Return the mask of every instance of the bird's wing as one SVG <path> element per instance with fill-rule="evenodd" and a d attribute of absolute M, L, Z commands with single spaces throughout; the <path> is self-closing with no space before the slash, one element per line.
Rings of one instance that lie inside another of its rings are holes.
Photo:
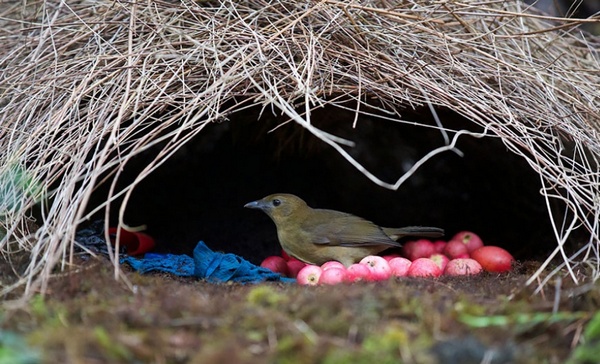
<path fill-rule="evenodd" d="M 305 221 L 302 227 L 304 230 L 310 233 L 312 242 L 319 245 L 326 245 L 350 247 L 361 247 L 383 245 L 402 246 L 387 235 L 386 235 L 380 227 L 369 221 L 353 215 L 330 210 L 318 210 L 319 213 L 314 215 L 309 221 Z"/>

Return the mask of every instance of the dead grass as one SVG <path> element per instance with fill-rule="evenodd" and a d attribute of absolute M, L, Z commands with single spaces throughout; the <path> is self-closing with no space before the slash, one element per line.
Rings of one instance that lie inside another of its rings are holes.
<path fill-rule="evenodd" d="M 27 296 L 45 290 L 55 267 L 63 269 L 73 263 L 76 226 L 87 219 L 87 201 L 100 183 L 111 185 L 109 200 L 95 209 L 107 213 L 110 201 L 124 196 L 120 217 L 134 187 L 209 123 L 226 120 L 228 114 L 259 104 L 267 112 L 282 113 L 327 143 L 376 184 L 396 190 L 433 155 L 455 150 L 458 138 L 500 138 L 509 150 L 522 156 L 540 176 L 550 218 L 555 227 L 556 249 L 527 283 L 546 277 L 540 287 L 552 276 L 547 265 L 555 257 L 560 257 L 572 280 L 579 282 L 575 269 L 585 264 L 594 279 L 600 276 L 598 253 L 600 188 L 598 168 L 600 112 L 598 40 L 578 31 L 577 25 L 599 19 L 562 19 L 547 17 L 514 1 L 459 2 L 393 1 L 342 2 L 331 0 L 305 2 L 227 1 L 136 2 L 83 0 L 79 1 L 30 1 L 9 3 L 2 6 L 0 105 L 0 176 L 11 181 L 17 170 L 27 183 L 10 183 L 0 202 L 0 222 L 7 232 L 0 242 L 0 250 L 6 256 L 23 249 L 29 252 L 29 264 L 16 283 L 2 288 L 1 295 L 22 285 Z M 357 117 L 366 105 L 378 105 L 392 120 L 402 123 L 402 109 L 428 105 L 435 116 L 435 108 L 448 108 L 483 127 L 482 133 L 448 129 L 440 119 L 437 128 L 447 141 L 427 155 L 395 183 L 386 183 L 355 161 L 345 148 L 354 143 L 318 129 L 311 122 L 311 111 L 326 104 L 344 108 L 348 101 L 355 101 Z M 163 141 L 166 146 L 129 186 L 117 191 L 116 182 L 124 166 L 135 156 Z M 590 238 L 578 252 L 566 251 L 564 245 L 575 228 L 586 230 Z M 40 203 L 43 216 L 38 230 L 24 227 L 32 205 Z M 549 206 L 556 200 L 565 206 L 560 219 Z M 117 260 L 113 257 L 115 277 L 119 275 Z"/>

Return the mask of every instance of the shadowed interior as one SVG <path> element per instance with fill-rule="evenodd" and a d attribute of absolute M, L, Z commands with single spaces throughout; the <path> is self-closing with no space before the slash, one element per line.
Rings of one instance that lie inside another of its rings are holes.
<path fill-rule="evenodd" d="M 235 253 L 257 264 L 266 256 L 280 252 L 274 225 L 266 215 L 254 210 L 244 209 L 243 204 L 276 192 L 295 193 L 313 207 L 333 209 L 352 213 L 384 226 L 426 225 L 445 228 L 447 240 L 458 231 L 470 230 L 479 234 L 486 243 L 505 247 L 519 259 L 545 259 L 555 244 L 545 203 L 540 191 L 539 177 L 522 158 L 508 151 L 499 139 L 491 137 L 479 138 L 461 136 L 457 145 L 463 156 L 451 151 L 434 156 L 396 191 L 381 188 L 369 180 L 332 148 L 292 121 L 281 125 L 284 119 L 256 109 L 244 113 L 231 115 L 228 121 L 207 126 L 201 133 L 137 186 L 126 209 L 125 222 L 132 226 L 146 223 L 149 233 L 157 239 L 158 251 L 190 254 L 197 241 L 203 240 L 214 250 Z M 393 183 L 416 162 L 430 151 L 445 144 L 443 137 L 438 129 L 396 122 L 372 116 L 361 116 L 353 129 L 354 112 L 332 107 L 312 111 L 313 124 L 328 132 L 356 142 L 355 148 L 344 148 L 368 169 L 384 181 Z M 158 153 L 159 145 L 127 164 L 121 182 L 130 181 Z M 437 110 L 442 123 L 448 129 L 480 131 L 474 124 L 451 112 Z M 402 120 L 434 125 L 428 109 L 403 112 Z M 107 189 L 102 187 L 90 205 L 100 201 Z M 116 222 L 117 206 L 112 205 L 111 224 Z"/>

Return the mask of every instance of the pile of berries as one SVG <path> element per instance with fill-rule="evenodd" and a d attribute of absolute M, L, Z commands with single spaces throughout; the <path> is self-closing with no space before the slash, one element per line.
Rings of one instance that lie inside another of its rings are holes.
<path fill-rule="evenodd" d="M 299 284 L 307 285 L 328 284 L 336 284 L 346 282 L 369 281 L 377 281 L 386 280 L 392 277 L 438 277 L 443 274 L 454 276 L 479 274 L 483 271 L 499 273 L 506 272 L 510 270 L 514 262 L 512 255 L 502 248 L 495 246 L 485 246 L 479 236 L 473 232 L 465 231 L 457 233 L 450 241 L 432 241 L 423 239 L 407 242 L 402 248 L 402 255 L 370 256 L 363 258 L 360 262 L 347 267 L 336 261 L 329 261 L 320 266 L 307 264 L 289 256 L 284 252 L 279 256 L 268 256 L 260 265 L 288 277 L 296 277 Z"/>

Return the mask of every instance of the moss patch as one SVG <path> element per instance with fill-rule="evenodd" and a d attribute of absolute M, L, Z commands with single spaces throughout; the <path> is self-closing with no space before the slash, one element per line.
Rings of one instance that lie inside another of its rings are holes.
<path fill-rule="evenodd" d="M 488 274 L 467 278 L 415 279 L 395 279 L 385 282 L 363 283 L 316 287 L 305 287 L 292 284 L 269 283 L 254 285 L 228 284 L 215 285 L 201 281 L 161 275 L 125 274 L 134 289 L 113 280 L 112 267 L 104 260 L 82 262 L 79 270 L 54 280 L 46 297 L 38 296 L 25 306 L 2 315 L 0 329 L 16 333 L 42 354 L 45 362 L 187 362 L 289 363 L 306 362 L 345 363 L 351 361 L 357 363 L 478 363 L 486 357 L 490 363 L 556 363 L 560 362 L 585 363 L 597 347 L 598 317 L 593 315 L 600 293 L 595 285 L 585 288 L 570 287 L 563 282 L 557 306 L 551 283 L 541 295 L 524 286 L 528 271 L 503 275 Z"/>

